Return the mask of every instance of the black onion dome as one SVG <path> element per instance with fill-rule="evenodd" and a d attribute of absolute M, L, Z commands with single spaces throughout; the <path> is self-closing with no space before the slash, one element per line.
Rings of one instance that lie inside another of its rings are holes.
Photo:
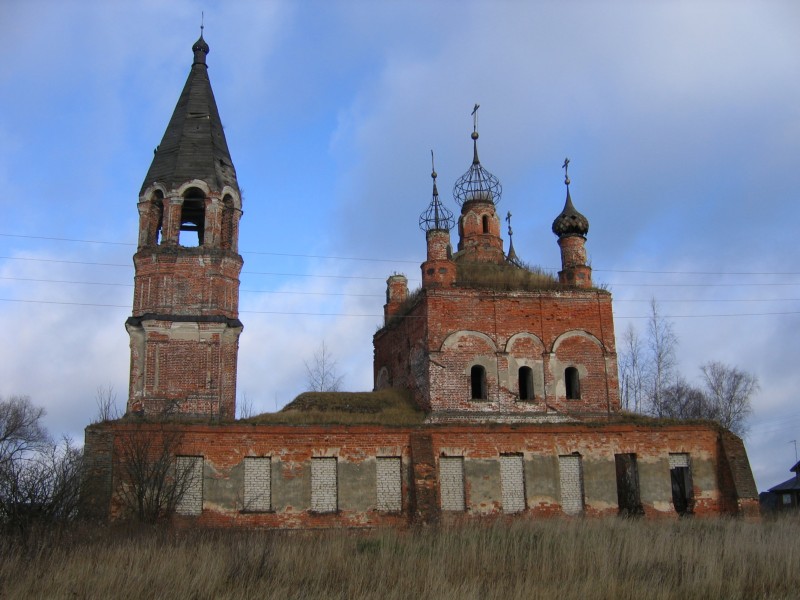
<path fill-rule="evenodd" d="M 570 235 L 578 235 L 585 236 L 589 230 L 589 223 L 587 218 L 575 209 L 570 196 L 569 189 L 567 189 L 566 203 L 562 211 L 552 224 L 552 229 L 553 233 L 560 237 Z"/>
<path fill-rule="evenodd" d="M 454 199 L 461 206 L 466 202 L 476 200 L 489 201 L 496 205 L 499 203 L 502 193 L 502 187 L 498 179 L 481 165 L 478 157 L 477 146 L 478 132 L 473 130 L 472 136 L 474 147 L 474 158 L 469 170 L 458 179 L 454 185 L 453 192 Z"/>
<path fill-rule="evenodd" d="M 205 41 L 201 32 L 201 34 L 199 38 L 192 47 L 194 54 L 194 63 L 201 63 L 205 64 L 205 58 L 208 54 L 210 50 L 209 46 Z"/>
<path fill-rule="evenodd" d="M 432 199 L 426 211 L 421 214 L 419 220 L 420 229 L 427 232 L 434 230 L 449 231 L 455 224 L 453 213 L 442 204 L 440 200 L 436 183 L 437 173 L 433 170 L 431 176 L 433 179 L 433 190 Z"/>

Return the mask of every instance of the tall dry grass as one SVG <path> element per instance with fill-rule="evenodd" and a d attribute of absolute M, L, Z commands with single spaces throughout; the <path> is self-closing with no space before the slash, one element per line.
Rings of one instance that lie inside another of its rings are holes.
<path fill-rule="evenodd" d="M 616 519 L 598 520 L 499 521 L 453 528 L 400 531 L 245 532 L 241 531 L 172 533 L 160 530 L 86 530 L 40 535 L 24 544 L 3 539 L 0 569 L 0 598 L 222 598 L 307 599 L 311 598 L 452 599 L 700 599 L 797 599 L 800 583 L 800 517 L 758 522 L 723 519 L 660 522 Z"/>

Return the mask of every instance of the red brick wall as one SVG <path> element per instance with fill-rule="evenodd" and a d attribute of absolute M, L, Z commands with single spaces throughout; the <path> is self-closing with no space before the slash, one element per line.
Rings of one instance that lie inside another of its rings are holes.
<path fill-rule="evenodd" d="M 695 515 L 741 513 L 756 500 L 729 483 L 748 467 L 743 449 L 737 451 L 740 473 L 734 477 L 722 449 L 722 434 L 716 427 L 699 425 L 666 425 L 662 426 L 561 424 L 557 425 L 435 425 L 412 427 L 355 426 L 281 426 L 106 423 L 87 427 L 87 440 L 114 434 L 115 469 L 105 455 L 110 444 L 87 444 L 88 460 L 99 470 L 113 471 L 114 478 L 102 471 L 93 476 L 115 489 L 121 484 L 120 443 L 126 433 L 149 434 L 155 440 L 172 433 L 181 437 L 175 455 L 203 456 L 203 513 L 185 521 L 202 525 L 261 527 L 401 526 L 411 521 L 439 521 L 438 461 L 441 456 L 460 456 L 465 460 L 466 517 L 502 513 L 502 495 L 499 483 L 499 457 L 503 454 L 523 455 L 526 465 L 526 516 L 561 515 L 558 472 L 541 467 L 557 463 L 558 455 L 581 455 L 585 482 L 585 514 L 592 516 L 613 515 L 618 511 L 614 470 L 614 454 L 636 454 L 644 513 L 652 517 L 676 517 L 671 498 L 669 452 L 687 453 L 691 459 Z M 274 501 L 271 511 L 253 513 L 243 510 L 243 461 L 248 456 L 272 458 L 272 486 Z M 337 457 L 339 510 L 328 514 L 314 514 L 310 510 L 309 467 L 313 456 Z M 382 455 L 402 458 L 402 512 L 387 513 L 376 510 L 374 481 L 363 476 L 374 474 L 374 458 Z M 115 494 L 110 513 L 119 517 L 125 510 Z M 280 489 L 289 487 L 295 490 L 289 502 Z M 84 501 L 97 513 L 97 504 L 84 497 Z M 113 494 L 93 491 L 107 499 Z M 92 453 L 103 454 L 95 461 Z"/>
<path fill-rule="evenodd" d="M 418 303 L 413 310 L 378 332 L 374 337 L 376 378 L 381 369 L 387 369 L 389 385 L 413 389 L 418 402 L 435 410 L 455 410 L 521 412 L 544 412 L 548 407 L 568 414 L 603 413 L 619 410 L 617 367 L 610 293 L 599 290 L 498 291 L 453 287 L 421 290 Z M 518 366 L 531 366 L 543 382 L 533 402 L 518 403 Z M 486 366 L 489 402 L 470 401 L 469 369 L 474 363 Z M 566 400 L 564 385 L 564 368 L 575 365 L 581 374 L 581 400 Z M 422 368 L 412 368 L 412 351 L 420 347 L 431 362 Z M 415 371 L 427 374 L 427 381 L 420 382 L 411 374 Z"/>

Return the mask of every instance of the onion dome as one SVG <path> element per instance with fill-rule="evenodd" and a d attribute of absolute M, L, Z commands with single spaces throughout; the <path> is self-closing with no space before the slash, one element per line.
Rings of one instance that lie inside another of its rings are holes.
<path fill-rule="evenodd" d="M 209 53 L 210 49 L 208 45 L 205 41 L 201 32 L 200 38 L 196 41 L 192 47 L 194 54 L 194 63 L 206 64 L 206 57 Z"/>
<path fill-rule="evenodd" d="M 563 166 L 565 170 L 566 200 L 564 208 L 552 224 L 552 229 L 553 233 L 560 237 L 572 235 L 576 235 L 585 236 L 589 230 L 589 223 L 587 218 L 582 214 L 576 210 L 572 202 L 569 189 L 570 181 L 567 172 L 569 161 L 567 157 Z"/>
<path fill-rule="evenodd" d="M 433 180 L 433 186 L 432 199 L 426 211 L 421 214 L 419 220 L 419 226 L 424 231 L 440 230 L 449 231 L 455 224 L 453 213 L 442 204 L 440 200 L 436 183 L 437 174 L 433 165 L 433 151 L 431 151 L 432 157 L 432 171 L 431 176 Z"/>
<path fill-rule="evenodd" d="M 474 151 L 472 164 L 467 172 L 456 181 L 453 190 L 454 199 L 460 206 L 469 201 L 480 201 L 491 202 L 496 205 L 500 202 L 502 187 L 498 179 L 481 165 L 478 157 L 477 142 L 479 135 L 477 131 L 477 111 L 480 105 L 476 104 L 472 114 L 474 119 L 474 127 L 471 135 Z"/>

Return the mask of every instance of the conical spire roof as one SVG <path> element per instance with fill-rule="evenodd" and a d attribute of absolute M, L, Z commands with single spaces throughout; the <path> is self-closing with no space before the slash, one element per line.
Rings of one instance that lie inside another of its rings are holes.
<path fill-rule="evenodd" d="M 142 186 L 142 193 L 151 185 L 157 182 L 173 189 L 190 180 L 198 179 L 207 183 L 212 190 L 221 191 L 227 185 L 238 191 L 238 184 L 208 75 L 206 60 L 209 48 L 202 35 L 192 47 L 194 58 L 189 75 L 161 142 L 155 151 L 155 155 Z"/>

